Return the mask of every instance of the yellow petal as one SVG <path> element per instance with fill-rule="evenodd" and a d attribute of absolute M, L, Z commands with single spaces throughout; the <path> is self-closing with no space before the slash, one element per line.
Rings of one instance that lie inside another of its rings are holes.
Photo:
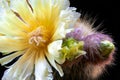
<path fill-rule="evenodd" d="M 0 33 L 2 33 L 6 35 L 16 35 L 25 34 L 22 32 L 27 32 L 28 30 L 28 28 L 26 24 L 19 18 L 8 8 L 4 7 L 6 8 L 3 7 L 1 9 L 0 7 L 0 10 L 2 14 L 0 14 L 0 29 Z M 3 5 L 5 5 L 4 3 Z M 0 6 L 1 7 L 1 4 Z"/>
<path fill-rule="evenodd" d="M 40 24 L 45 25 L 47 23 L 51 23 L 52 20 L 52 25 L 56 20 L 57 22 L 57 20 L 59 16 L 60 10 L 61 10 L 69 6 L 69 1 L 67 0 L 28 0 L 33 9 L 33 12 L 35 13 L 33 13 L 35 17 Z"/>
<path fill-rule="evenodd" d="M 19 38 L 12 37 L 14 38 L 4 36 L 0 36 L 0 52 L 10 52 L 22 50 L 27 48 L 25 47 L 27 47 L 25 43 L 22 42 L 22 40 L 19 40 Z"/>
<path fill-rule="evenodd" d="M 26 25 L 22 22 L 14 15 L 9 15 L 9 14 L 5 16 L 3 14 L 3 17 L 0 17 L 0 33 L 11 36 L 21 35 L 25 35 L 25 31 L 26 33 L 28 29 L 27 29 Z"/>
<path fill-rule="evenodd" d="M 18 13 L 20 17 L 24 20 L 24 22 L 33 27 L 34 26 L 37 24 L 33 16 L 32 8 L 30 7 L 28 2 L 26 1 L 28 0 L 11 0 L 11 2 L 10 6 L 12 10 Z"/>
<path fill-rule="evenodd" d="M 57 4 L 61 1 L 59 0 L 29 0 L 31 6 L 32 6 L 34 13 L 35 16 L 41 18 L 39 17 L 43 17 L 41 15 L 47 16 L 46 17 L 46 18 L 50 15 L 52 14 L 48 14 L 53 12 L 51 12 L 53 7 L 58 6 Z M 49 15 L 46 15 L 47 14 Z"/>
<path fill-rule="evenodd" d="M 7 64 L 17 57 L 23 54 L 23 52 L 19 51 L 20 52 L 16 52 L 12 54 L 2 58 L 0 58 L 0 64 L 3 65 Z"/>

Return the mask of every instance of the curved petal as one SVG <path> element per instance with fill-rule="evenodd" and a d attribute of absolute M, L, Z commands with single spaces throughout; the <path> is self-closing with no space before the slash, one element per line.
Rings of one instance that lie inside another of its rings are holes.
<path fill-rule="evenodd" d="M 54 41 L 48 45 L 48 50 L 49 54 L 50 54 L 56 57 L 59 57 L 59 50 L 60 50 L 62 46 L 62 42 L 64 41 L 61 40 L 56 40 L 58 41 Z"/>
<path fill-rule="evenodd" d="M 64 75 L 63 71 L 60 65 L 58 65 L 55 61 L 54 57 L 52 55 L 48 54 L 46 54 L 46 56 L 51 65 L 57 70 L 61 77 Z"/>
<path fill-rule="evenodd" d="M 59 41 L 54 41 L 54 42 L 48 45 L 48 54 L 46 54 L 46 56 L 51 65 L 59 72 L 60 76 L 63 76 L 64 74 L 62 69 L 60 65 L 59 65 L 54 61 L 58 61 L 60 57 L 60 53 L 57 51 L 61 49 L 62 40 L 57 40 Z M 62 58 L 61 61 L 57 62 L 59 63 L 62 63 Z M 63 62 L 64 62 L 64 61 L 63 60 Z"/>
<path fill-rule="evenodd" d="M 33 76 L 34 68 L 34 57 L 35 59 L 34 53 L 31 53 L 31 55 L 27 54 L 31 51 L 28 51 L 28 52 L 23 55 L 23 56 L 18 59 L 18 61 L 11 66 L 10 67 L 8 70 L 6 70 L 3 76 L 2 80 L 11 80 L 9 79 L 14 80 L 22 80 L 31 79 L 28 77 L 32 77 Z"/>
<path fill-rule="evenodd" d="M 7 64 L 17 57 L 23 54 L 23 52 L 21 51 L 17 51 L 19 52 L 16 52 L 12 54 L 2 58 L 0 58 L 0 64 L 3 65 Z"/>
<path fill-rule="evenodd" d="M 49 44 L 48 47 L 48 51 L 49 55 L 53 56 L 56 62 L 60 64 L 63 64 L 65 62 L 65 58 L 64 57 L 59 51 L 61 50 L 63 40 L 62 42 L 62 40 L 59 40 L 55 41 Z"/>
<path fill-rule="evenodd" d="M 46 60 L 45 58 L 43 59 L 36 59 L 35 68 L 35 80 L 53 80 L 52 71 L 51 67 L 50 66 Z"/>
<path fill-rule="evenodd" d="M 0 52 L 6 52 L 10 53 L 8 52 L 18 51 L 26 49 L 27 45 L 26 47 L 26 44 L 23 43 L 21 39 L 20 41 L 18 37 L 18 39 L 14 37 L 13 38 L 5 36 L 0 36 Z"/>

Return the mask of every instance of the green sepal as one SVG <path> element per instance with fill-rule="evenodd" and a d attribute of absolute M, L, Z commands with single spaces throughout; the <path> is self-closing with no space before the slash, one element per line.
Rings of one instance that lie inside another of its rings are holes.
<path fill-rule="evenodd" d="M 114 44 L 111 42 L 107 40 L 103 41 L 100 43 L 100 48 L 102 55 L 102 56 L 106 57 L 109 56 L 109 55 L 115 48 Z"/>

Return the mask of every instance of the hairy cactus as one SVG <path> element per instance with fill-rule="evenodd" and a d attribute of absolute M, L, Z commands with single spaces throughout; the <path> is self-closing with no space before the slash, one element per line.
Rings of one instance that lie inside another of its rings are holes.
<path fill-rule="evenodd" d="M 103 74 L 107 66 L 113 65 L 112 64 L 114 60 L 114 55 L 113 55 L 115 51 L 115 46 L 114 46 L 112 38 L 110 36 L 98 31 L 94 29 L 92 29 L 93 25 L 92 26 L 89 22 L 82 20 L 84 21 L 78 21 L 75 26 L 75 29 L 70 32 L 66 34 L 66 38 L 72 38 L 78 41 L 83 41 L 84 43 L 84 49 L 82 50 L 86 51 L 86 55 L 83 55 L 79 57 L 78 58 L 71 61 L 67 60 L 62 66 L 63 70 L 64 70 L 65 76 L 61 78 L 61 76 L 60 78 L 57 72 L 54 72 L 54 75 L 55 79 L 53 80 L 97 80 L 101 74 Z"/>

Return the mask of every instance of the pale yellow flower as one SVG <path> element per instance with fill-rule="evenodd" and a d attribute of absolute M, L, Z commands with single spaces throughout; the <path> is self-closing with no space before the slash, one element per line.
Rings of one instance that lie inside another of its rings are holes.
<path fill-rule="evenodd" d="M 61 48 L 63 40 L 62 40 L 65 36 L 69 29 L 73 27 L 75 21 L 79 18 L 80 14 L 74 11 L 77 9 L 73 7 L 69 7 L 69 1 L 67 0 L 0 0 L 0 50 L 3 54 L 4 55 L 14 52 L 14 53 L 0 59 L 0 64 L 4 65 L 10 62 L 14 59 L 19 56 L 21 56 L 17 61 L 6 70 L 2 79 L 3 80 L 51 80 L 53 79 L 51 66 L 57 70 L 61 77 L 64 75 L 63 71 L 60 65 L 58 65 L 63 63 L 65 62 L 61 60 L 57 60 L 59 57 L 59 51 Z"/>

